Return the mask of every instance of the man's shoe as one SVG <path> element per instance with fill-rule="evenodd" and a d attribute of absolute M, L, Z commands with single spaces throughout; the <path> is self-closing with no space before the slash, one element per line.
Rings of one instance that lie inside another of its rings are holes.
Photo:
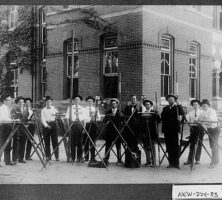
<path fill-rule="evenodd" d="M 184 163 L 184 165 L 188 165 L 193 164 L 189 161 L 188 161 Z"/>
<path fill-rule="evenodd" d="M 199 160 L 194 163 L 196 164 L 200 164 L 200 161 Z"/>
<path fill-rule="evenodd" d="M 215 168 L 216 167 L 215 164 L 211 163 L 208 168 L 211 169 Z"/>
<path fill-rule="evenodd" d="M 12 166 L 13 165 L 12 162 L 6 162 L 5 165 L 11 165 Z"/>
<path fill-rule="evenodd" d="M 173 166 L 172 165 L 168 165 L 167 168 L 173 168 Z"/>
<path fill-rule="evenodd" d="M 24 160 L 26 160 L 30 161 L 33 160 L 31 157 L 29 157 Z"/>
<path fill-rule="evenodd" d="M 151 164 L 152 166 L 152 162 L 151 161 L 147 161 L 144 165 L 146 167 L 150 166 Z"/>
<path fill-rule="evenodd" d="M 59 158 L 56 158 L 56 161 L 59 161 Z"/>
<path fill-rule="evenodd" d="M 26 163 L 26 161 L 22 160 L 18 160 L 18 163 Z"/>
<path fill-rule="evenodd" d="M 181 165 L 176 165 L 175 168 L 180 169 L 181 169 L 180 166 Z"/>

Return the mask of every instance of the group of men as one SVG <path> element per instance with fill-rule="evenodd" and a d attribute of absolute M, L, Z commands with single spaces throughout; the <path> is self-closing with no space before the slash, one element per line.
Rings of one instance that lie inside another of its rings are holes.
<path fill-rule="evenodd" d="M 30 140 L 27 140 L 27 135 L 25 134 L 25 130 L 27 128 L 28 130 L 31 134 L 33 137 L 35 128 L 34 124 L 28 124 L 28 120 L 29 122 L 33 116 L 33 111 L 31 108 L 31 101 L 33 101 L 29 98 L 18 97 L 15 101 L 16 106 L 15 107 L 11 109 L 11 97 L 8 95 L 5 96 L 0 98 L 0 128 L 1 146 L 6 142 L 9 142 L 8 143 L 4 150 L 4 160 L 6 165 L 16 165 L 18 161 L 20 163 L 26 163 L 25 159 L 24 161 L 24 156 L 26 160 L 31 160 L 31 156 L 30 158 L 32 144 L 31 144 Z M 15 123 L 26 123 L 26 127 L 26 128 L 23 127 L 24 126 L 19 126 L 17 130 L 13 136 L 12 140 L 8 141 L 8 138 L 12 131 L 14 122 Z M 11 149 L 12 151 L 12 160 L 11 157 Z"/>
<path fill-rule="evenodd" d="M 136 95 L 132 94 L 130 97 L 130 104 L 126 106 L 122 111 L 119 107 L 120 103 L 118 99 L 114 98 L 110 100 L 111 108 L 106 110 L 104 119 L 105 129 L 103 136 L 105 143 L 105 153 L 102 162 L 107 167 L 109 163 L 110 152 L 115 144 L 116 150 L 117 163 L 122 163 L 121 144 L 127 153 L 135 157 L 139 156 L 140 151 L 139 144 L 143 149 L 146 156 L 146 161 L 145 165 L 155 167 L 156 157 L 155 144 L 159 139 L 158 123 L 162 120 L 162 131 L 164 134 L 167 156 L 169 163 L 168 168 L 180 168 L 179 157 L 180 159 L 179 133 L 181 129 L 181 123 L 185 121 L 190 125 L 190 150 L 187 162 L 183 163 L 186 165 L 193 163 L 195 157 L 197 165 L 200 159 L 203 136 L 205 132 L 202 130 L 207 130 L 209 137 L 210 146 L 212 151 L 212 159 L 209 167 L 213 168 L 218 165 L 219 161 L 218 144 L 220 129 L 217 121 L 216 111 L 210 107 L 210 103 L 206 98 L 201 102 L 197 100 L 190 101 L 194 109 L 185 116 L 182 106 L 177 101 L 177 97 L 173 95 L 167 95 L 166 99 L 170 105 L 164 107 L 160 115 L 153 107 L 153 102 L 148 99 L 143 99 L 138 103 Z M 98 107 L 94 105 L 95 101 L 94 97 L 89 96 L 85 99 L 87 103 L 87 107 L 81 106 L 82 97 L 79 95 L 74 95 L 71 107 L 69 106 L 65 115 L 65 120 L 71 129 L 69 137 L 72 161 L 82 162 L 89 161 L 89 163 L 97 163 L 95 151 L 96 141 L 98 138 L 98 132 L 97 121 L 101 119 L 100 113 Z M 15 100 L 16 107 L 10 110 L 10 105 L 11 97 L 8 95 L 0 99 L 0 133 L 3 145 L 12 130 L 12 121 L 17 121 L 25 123 L 31 134 L 34 135 L 35 130 L 34 123 L 26 123 L 32 119 L 34 114 L 31 105 L 31 99 L 27 98 L 19 97 Z M 52 104 L 53 99 L 48 95 L 45 99 L 45 106 L 41 111 L 41 121 L 43 129 L 43 139 L 45 147 L 45 156 L 51 161 L 50 140 L 51 141 L 56 160 L 59 161 L 59 151 L 56 118 L 58 111 Z M 17 131 L 13 138 L 13 145 L 10 141 L 4 151 L 4 160 L 6 165 L 14 165 L 18 162 L 25 163 L 24 159 L 25 145 L 26 147 L 26 154 L 25 159 L 30 160 L 31 145 L 23 128 L 21 126 Z M 12 147 L 12 162 L 10 158 L 11 145 Z"/>

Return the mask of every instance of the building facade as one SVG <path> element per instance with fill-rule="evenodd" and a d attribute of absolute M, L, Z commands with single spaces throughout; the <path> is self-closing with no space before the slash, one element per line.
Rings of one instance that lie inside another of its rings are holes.
<path fill-rule="evenodd" d="M 166 105 L 165 96 L 170 93 L 178 95 L 182 103 L 187 106 L 190 100 L 196 98 L 200 99 L 207 98 L 214 103 L 215 107 L 219 107 L 222 92 L 222 77 L 221 73 L 222 47 L 221 37 L 222 33 L 222 16 L 221 6 L 178 6 L 174 5 L 164 6 L 125 5 L 111 6 L 81 6 L 68 5 L 64 6 L 36 6 L 34 10 L 34 25 L 35 29 L 34 40 L 34 54 L 35 61 L 32 68 L 34 72 L 31 76 L 31 94 L 34 99 L 38 100 L 47 95 L 52 95 L 57 101 L 68 99 L 70 95 L 71 69 L 72 62 L 74 66 L 73 81 L 73 94 L 80 94 L 84 97 L 91 95 L 99 95 L 105 98 L 118 97 L 125 104 L 129 99 L 129 95 L 133 93 L 149 98 L 154 101 L 156 94 L 158 102 L 162 105 Z M 23 91 L 30 91 L 22 80 L 18 81 L 18 95 L 23 94 Z M 22 74 L 27 78 L 28 74 Z"/>

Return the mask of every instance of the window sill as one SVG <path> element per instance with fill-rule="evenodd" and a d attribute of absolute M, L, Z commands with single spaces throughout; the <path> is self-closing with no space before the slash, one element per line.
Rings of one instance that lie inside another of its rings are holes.
<path fill-rule="evenodd" d="M 109 74 L 105 74 L 103 75 L 107 77 L 118 76 L 118 73 L 111 73 Z"/>

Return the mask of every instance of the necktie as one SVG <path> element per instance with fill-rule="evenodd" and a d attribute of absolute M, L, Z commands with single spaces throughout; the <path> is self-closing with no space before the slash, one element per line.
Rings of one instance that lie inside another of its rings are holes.
<path fill-rule="evenodd" d="M 91 107 L 89 107 L 89 116 L 92 117 Z"/>
<path fill-rule="evenodd" d="M 79 118 L 79 109 L 80 109 L 76 104 L 76 117 Z"/>
<path fill-rule="evenodd" d="M 197 111 L 195 109 L 195 119 L 197 116 Z"/>

